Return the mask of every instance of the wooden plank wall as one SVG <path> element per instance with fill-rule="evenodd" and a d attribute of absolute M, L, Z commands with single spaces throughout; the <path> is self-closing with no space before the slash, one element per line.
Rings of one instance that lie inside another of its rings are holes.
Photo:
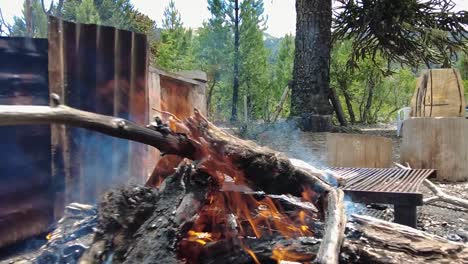
<path fill-rule="evenodd" d="M 401 154 L 400 158 L 402 164 L 409 163 L 411 167 L 418 168 L 437 169 L 437 180 L 453 182 L 468 180 L 468 120 L 464 118 L 453 118 L 412 118 L 405 121 L 403 127 L 403 138 L 401 146 Z"/>
<path fill-rule="evenodd" d="M 377 136 L 354 134 L 328 133 L 326 138 L 327 150 L 327 165 L 333 167 L 345 167 L 368 168 L 387 168 L 392 167 L 393 158 L 392 153 L 392 141 L 388 138 Z"/>

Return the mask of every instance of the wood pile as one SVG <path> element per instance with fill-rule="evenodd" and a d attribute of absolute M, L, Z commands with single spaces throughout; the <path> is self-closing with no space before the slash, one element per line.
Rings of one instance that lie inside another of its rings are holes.
<path fill-rule="evenodd" d="M 169 124 L 156 124 L 143 128 L 123 119 L 86 112 L 61 105 L 56 97 L 54 107 L 24 106 L 0 106 L 0 125 L 40 123 L 58 123 L 76 126 L 154 146 L 164 153 L 179 156 L 182 160 L 173 160 L 175 169 L 164 175 L 155 173 L 147 186 L 126 188 L 108 193 L 98 208 L 98 222 L 91 245 L 80 258 L 80 263 L 192 263 L 277 263 L 284 261 L 303 263 L 438 263 L 448 260 L 452 263 L 466 263 L 468 259 L 468 249 L 465 245 L 451 242 L 408 227 L 359 216 L 353 216 L 348 223 L 344 208 L 344 193 L 328 181 L 323 172 L 293 165 L 287 157 L 277 152 L 227 134 L 209 122 L 196 109 L 193 116 L 183 121 L 172 120 Z M 228 183 L 243 187 L 240 191 L 226 191 L 222 189 Z M 338 178 L 331 181 L 338 184 L 343 180 Z"/>

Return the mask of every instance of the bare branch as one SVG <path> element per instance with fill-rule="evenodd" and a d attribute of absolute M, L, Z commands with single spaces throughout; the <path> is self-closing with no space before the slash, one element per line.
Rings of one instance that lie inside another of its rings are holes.
<path fill-rule="evenodd" d="M 428 204 L 439 201 L 442 202 L 448 203 L 453 205 L 465 208 L 468 208 L 468 200 L 463 199 L 450 195 L 449 195 L 444 192 L 432 182 L 426 179 L 423 184 L 432 191 L 436 196 L 425 199 L 423 201 L 424 204 Z"/>
<path fill-rule="evenodd" d="M 1 8 L 0 9 L 0 36 L 4 35 L 5 34 L 7 36 L 11 36 L 12 32 L 12 28 L 11 25 L 6 22 L 3 16 L 3 14 Z M 5 28 L 6 28 L 6 30 L 2 29 Z"/>
<path fill-rule="evenodd" d="M 51 13 L 53 6 L 54 1 L 51 1 L 51 3 L 49 9 L 50 10 L 46 10 L 44 2 L 44 0 L 41 0 L 41 5 L 43 10 L 45 14 L 50 15 L 51 15 Z"/>
<path fill-rule="evenodd" d="M 184 157 L 191 158 L 194 154 L 195 150 L 191 142 L 185 136 L 171 132 L 163 133 L 147 128 L 138 125 L 130 121 L 120 118 L 102 115 L 84 111 L 61 105 L 54 107 L 40 106 L 0 105 L 0 126 L 27 124 L 49 124 L 53 123 L 69 125 L 88 129 L 112 136 L 130 140 L 153 146 L 165 153 L 179 155 Z"/>

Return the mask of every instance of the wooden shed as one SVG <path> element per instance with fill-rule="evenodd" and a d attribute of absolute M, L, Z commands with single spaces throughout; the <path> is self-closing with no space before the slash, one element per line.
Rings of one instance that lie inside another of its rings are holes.
<path fill-rule="evenodd" d="M 465 100 L 463 83 L 461 79 L 460 74 L 457 69 L 431 69 L 426 71 L 419 77 L 416 89 L 411 101 L 412 112 L 410 116 L 417 117 L 463 117 L 465 114 L 466 101 Z"/>

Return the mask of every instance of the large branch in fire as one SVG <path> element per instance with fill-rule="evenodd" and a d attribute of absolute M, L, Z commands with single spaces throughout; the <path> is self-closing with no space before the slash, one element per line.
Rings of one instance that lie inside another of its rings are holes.
<path fill-rule="evenodd" d="M 249 182 L 240 182 L 268 193 L 291 194 L 298 196 L 305 190 L 311 190 L 316 199 L 333 188 L 325 179 L 325 174 L 320 171 L 311 171 L 301 167 L 294 166 L 286 156 L 267 148 L 261 147 L 250 141 L 242 140 L 223 131 L 212 124 L 195 109 L 195 115 L 184 121 L 175 121 L 179 131 L 184 131 L 184 133 L 177 133 L 170 129 L 154 129 L 140 126 L 130 121 L 120 118 L 93 113 L 76 109 L 60 104 L 55 99 L 55 104 L 51 106 L 0 105 L 0 126 L 27 124 L 61 124 L 84 128 L 112 136 L 138 142 L 152 146 L 167 154 L 174 154 L 182 157 L 200 161 L 202 166 L 213 171 L 219 171 L 228 175 L 233 175 L 238 181 L 245 179 Z M 224 166 L 228 164 L 233 166 Z"/>

